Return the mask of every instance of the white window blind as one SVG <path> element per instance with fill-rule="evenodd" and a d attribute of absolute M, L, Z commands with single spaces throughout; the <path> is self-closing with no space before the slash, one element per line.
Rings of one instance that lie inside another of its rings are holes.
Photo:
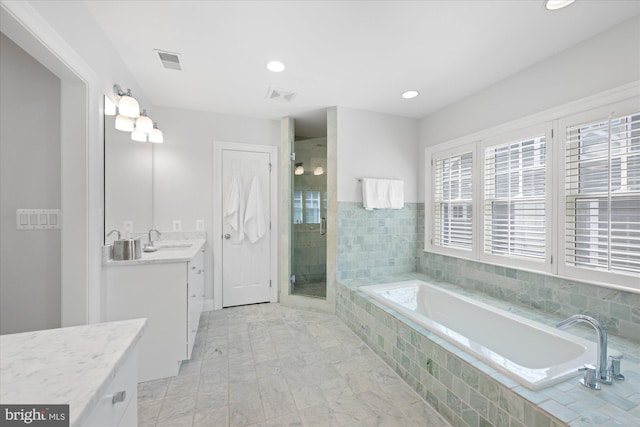
<path fill-rule="evenodd" d="M 567 128 L 567 137 L 565 149 L 566 244 L 565 255 L 566 265 L 617 272 L 640 272 L 640 112 L 630 115 L 610 118 Z"/>
<path fill-rule="evenodd" d="M 544 135 L 512 142 L 485 147 L 484 172 L 484 252 L 490 254 L 523 257 L 543 261 L 545 257 L 546 212 L 545 207 L 546 190 L 545 185 L 546 145 Z"/>
<path fill-rule="evenodd" d="M 462 154 L 435 159 L 433 171 L 434 175 L 434 223 L 433 244 L 438 246 L 455 248 L 472 251 L 472 167 L 473 159 L 472 152 Z"/>

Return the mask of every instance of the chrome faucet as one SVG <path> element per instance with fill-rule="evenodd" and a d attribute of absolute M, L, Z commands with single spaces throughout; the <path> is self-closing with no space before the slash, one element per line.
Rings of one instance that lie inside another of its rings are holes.
<path fill-rule="evenodd" d="M 153 233 L 155 232 L 157 236 L 158 237 L 162 235 L 162 233 L 157 230 L 158 229 L 153 228 L 149 230 L 148 235 L 148 242 L 144 249 L 145 251 L 150 252 L 157 250 L 153 244 Z"/>
<path fill-rule="evenodd" d="M 110 231 L 109 231 L 107 235 L 107 237 L 110 237 L 113 233 L 117 233 L 117 240 L 120 240 L 121 238 L 121 233 L 118 229 L 114 229 Z"/>
<path fill-rule="evenodd" d="M 580 314 L 576 314 L 555 325 L 562 330 L 572 326 L 577 323 L 587 323 L 595 329 L 598 337 L 597 350 L 597 359 L 595 367 L 591 365 L 586 365 L 579 370 L 586 370 L 584 379 L 581 382 L 586 386 L 593 389 L 600 389 L 599 383 L 612 384 L 612 379 L 610 371 L 607 365 L 607 335 L 606 331 L 598 321 L 592 317 Z"/>

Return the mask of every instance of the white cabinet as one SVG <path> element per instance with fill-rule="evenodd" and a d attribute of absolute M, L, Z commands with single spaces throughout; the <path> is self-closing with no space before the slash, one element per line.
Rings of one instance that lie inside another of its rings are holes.
<path fill-rule="evenodd" d="M 139 318 L 148 318 L 147 328 L 140 342 L 138 371 L 140 382 L 177 375 L 181 361 L 190 358 L 202 310 L 204 297 L 204 249 L 201 248 L 192 259 L 186 262 L 170 262 L 124 265 L 115 266 L 106 269 L 105 305 L 106 321 Z"/>
<path fill-rule="evenodd" d="M 96 427 L 103 426 L 137 427 L 137 376 L 136 372 L 137 362 L 137 351 L 133 351 L 118 372 L 115 378 L 111 380 L 104 393 L 100 396 L 96 405 L 88 416 L 87 421 L 84 425 Z"/>

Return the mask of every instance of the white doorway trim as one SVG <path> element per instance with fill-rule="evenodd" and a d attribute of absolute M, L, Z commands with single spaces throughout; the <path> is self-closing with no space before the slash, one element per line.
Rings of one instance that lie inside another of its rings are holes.
<path fill-rule="evenodd" d="M 61 149 L 62 231 L 62 291 L 61 304 L 62 326 L 77 325 L 101 321 L 100 289 L 102 274 L 102 191 L 102 136 L 101 127 L 102 107 L 98 76 L 87 64 L 51 26 L 28 2 L 1 1 L 1 30 L 26 52 L 40 62 L 61 80 Z"/>
<path fill-rule="evenodd" d="M 212 227 L 213 231 L 212 239 L 213 255 L 213 310 L 222 310 L 222 202 L 223 198 L 222 179 L 222 150 L 231 150 L 253 152 L 269 153 L 271 161 L 270 189 L 271 209 L 270 207 L 271 225 L 269 231 L 270 235 L 271 249 L 270 272 L 269 276 L 272 284 L 270 302 L 278 302 L 278 263 L 279 259 L 278 246 L 278 170 L 278 162 L 277 147 L 268 145 L 249 144 L 220 141 L 214 141 L 213 158 L 213 209 Z"/>

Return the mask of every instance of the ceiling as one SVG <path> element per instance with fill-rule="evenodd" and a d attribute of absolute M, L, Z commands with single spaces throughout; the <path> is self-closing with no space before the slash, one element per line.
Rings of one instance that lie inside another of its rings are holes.
<path fill-rule="evenodd" d="M 273 119 L 284 116 L 313 117 L 319 109 L 335 105 L 414 118 L 421 118 L 621 22 L 640 13 L 640 1 L 578 0 L 567 8 L 554 12 L 545 10 L 542 0 L 398 1 L 111 1 L 85 0 L 85 4 L 123 59 L 153 105 Z M 180 53 L 183 71 L 163 69 L 153 49 Z M 266 96 L 270 86 L 296 93 L 291 102 L 268 100 Z M 267 61 L 281 60 L 287 68 L 280 74 L 266 70 Z M 406 100 L 399 95 L 410 88 L 421 92 L 417 98 Z"/>

